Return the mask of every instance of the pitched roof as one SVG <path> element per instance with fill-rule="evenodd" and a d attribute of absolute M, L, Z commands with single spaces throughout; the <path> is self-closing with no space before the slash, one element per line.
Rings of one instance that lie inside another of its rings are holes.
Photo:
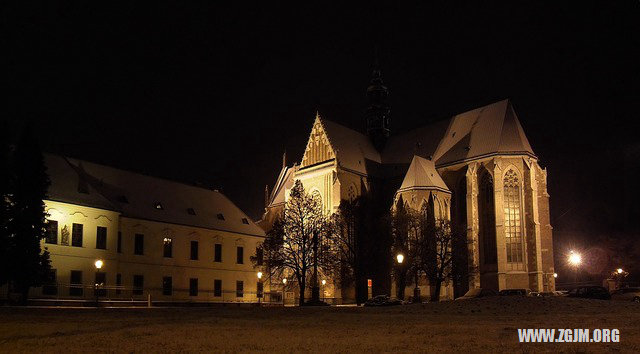
<path fill-rule="evenodd" d="M 287 189 L 291 189 L 293 185 L 294 181 L 293 179 L 294 173 L 298 169 L 298 165 L 294 165 L 290 167 L 285 166 L 281 171 L 270 195 L 269 199 L 268 206 L 273 206 L 285 203 L 285 194 Z"/>
<path fill-rule="evenodd" d="M 381 161 L 380 155 L 373 145 L 370 139 L 366 135 L 320 117 L 319 119 L 326 133 L 331 145 L 335 152 L 338 163 L 341 167 L 363 173 L 367 173 L 366 168 L 366 159 L 380 163 Z"/>
<path fill-rule="evenodd" d="M 448 188 L 437 171 L 433 161 L 428 160 L 414 154 L 412 161 L 400 187 L 399 191 L 402 191 L 414 189 L 435 189 L 447 192 L 449 192 Z"/>
<path fill-rule="evenodd" d="M 507 99 L 454 116 L 450 119 L 448 127 L 433 156 L 436 165 L 443 165 L 496 153 L 513 153 L 535 155 L 526 137 L 518 119 L 509 101 Z"/>
<path fill-rule="evenodd" d="M 226 231 L 259 236 L 264 236 L 264 232 L 254 222 L 223 194 L 216 191 L 158 178 L 84 161 L 47 154 L 45 158 L 52 183 L 49 193 L 51 199 L 71 203 L 120 211 L 123 216 L 154 221 Z M 86 181 L 90 187 L 88 194 L 79 193 L 76 181 Z M 219 219 L 218 214 L 223 214 L 224 220 Z M 190 214 L 189 208 L 193 209 L 195 215 Z"/>

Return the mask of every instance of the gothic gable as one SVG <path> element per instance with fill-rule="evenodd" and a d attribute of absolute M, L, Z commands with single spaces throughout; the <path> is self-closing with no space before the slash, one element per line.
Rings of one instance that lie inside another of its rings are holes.
<path fill-rule="evenodd" d="M 330 160 L 335 158 L 334 150 L 330 143 L 326 132 L 321 122 L 319 115 L 317 115 L 303 156 L 301 167 L 305 167 Z"/>

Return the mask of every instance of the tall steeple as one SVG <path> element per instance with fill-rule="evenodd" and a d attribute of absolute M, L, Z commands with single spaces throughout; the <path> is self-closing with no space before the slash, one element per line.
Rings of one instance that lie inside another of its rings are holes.
<path fill-rule="evenodd" d="M 370 83 L 367 89 L 367 95 L 369 104 L 365 114 L 367 135 L 371 138 L 374 145 L 380 152 L 383 148 L 390 133 L 389 126 L 389 122 L 390 108 L 387 102 L 389 92 L 387 87 L 384 86 L 377 53 L 377 48 L 375 54 L 374 67 Z"/>

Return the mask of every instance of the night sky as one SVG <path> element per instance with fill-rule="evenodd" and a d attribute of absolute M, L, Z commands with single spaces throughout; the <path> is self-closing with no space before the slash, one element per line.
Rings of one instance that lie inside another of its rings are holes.
<path fill-rule="evenodd" d="M 275 183 L 285 149 L 290 162 L 300 160 L 317 109 L 326 118 L 359 130 L 364 129 L 365 91 L 372 70 L 374 47 L 378 46 L 384 79 L 390 90 L 392 135 L 505 98 L 510 98 L 542 166 L 548 169 L 553 224 L 557 242 L 587 242 L 603 236 L 638 237 L 638 183 L 640 144 L 636 127 L 640 110 L 640 1 L 629 1 L 581 2 L 571 4 L 479 1 L 470 6 L 451 6 L 448 1 L 414 7 L 397 5 L 382 8 L 371 5 L 349 8 L 316 1 L 317 7 L 276 6 L 271 2 L 239 8 L 221 8 L 213 1 L 157 5 L 124 3 L 99 6 L 80 2 L 62 4 L 15 2 L 2 2 L 3 94 L 2 116 L 8 118 L 14 137 L 28 120 L 34 123 L 45 150 L 190 183 L 198 182 L 221 190 L 255 219 L 262 215 L 264 185 Z"/>

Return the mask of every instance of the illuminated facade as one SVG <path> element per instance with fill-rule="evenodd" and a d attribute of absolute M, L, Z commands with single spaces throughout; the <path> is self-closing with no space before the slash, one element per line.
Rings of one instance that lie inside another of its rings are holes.
<path fill-rule="evenodd" d="M 34 296 L 65 299 L 93 299 L 97 291 L 103 300 L 147 300 L 149 295 L 154 302 L 190 301 L 199 302 L 257 302 L 258 278 L 250 258 L 256 255 L 256 248 L 264 239 L 264 232 L 227 198 L 217 191 L 192 186 L 55 155 L 46 155 L 45 160 L 52 183 L 45 203 L 49 218 L 47 236 L 43 243 L 51 255 L 53 272 L 47 286 L 34 289 Z M 98 270 L 95 265 L 95 260 L 102 260 L 104 265 Z"/>
<path fill-rule="evenodd" d="M 547 171 L 540 166 L 509 99 L 503 100 L 397 135 L 389 134 L 389 108 L 386 103 L 387 89 L 383 84 L 379 71 L 374 71 L 374 77 L 367 91 L 370 102 L 366 115 L 366 135 L 316 115 L 302 160 L 290 167 L 285 164 L 268 198 L 265 214 L 259 224 L 267 230 L 275 216 L 281 212 L 294 180 L 300 180 L 307 191 L 320 194 L 326 213 L 336 212 L 342 199 L 352 199 L 356 196 L 370 192 L 389 209 L 401 198 L 412 208 L 420 210 L 429 198 L 433 198 L 435 212 L 441 219 L 450 219 L 453 225 L 467 231 L 469 280 L 450 289 L 446 297 L 461 296 L 470 288 L 484 287 L 498 290 L 510 288 L 527 288 L 533 291 L 550 291 L 555 289 L 553 261 L 552 236 L 549 214 L 549 196 L 547 192 Z M 329 296 L 341 297 L 340 290 L 332 288 Z"/>

